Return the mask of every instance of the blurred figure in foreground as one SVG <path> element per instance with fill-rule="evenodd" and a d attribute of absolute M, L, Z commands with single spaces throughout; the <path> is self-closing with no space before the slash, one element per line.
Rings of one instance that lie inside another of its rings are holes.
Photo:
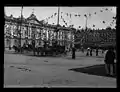
<path fill-rule="evenodd" d="M 114 63 L 115 59 L 115 53 L 113 48 L 111 47 L 110 46 L 107 52 L 106 52 L 104 61 L 105 63 L 105 67 L 107 75 L 109 75 L 113 76 L 115 72 L 115 61 Z"/>

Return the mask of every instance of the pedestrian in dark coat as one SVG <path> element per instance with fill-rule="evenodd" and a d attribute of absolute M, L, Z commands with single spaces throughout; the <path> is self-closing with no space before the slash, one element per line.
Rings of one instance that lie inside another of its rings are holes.
<path fill-rule="evenodd" d="M 75 47 L 72 47 L 72 59 L 75 59 Z"/>
<path fill-rule="evenodd" d="M 106 53 L 104 61 L 105 62 L 105 66 L 107 75 L 114 75 L 115 69 L 115 61 L 114 63 L 115 57 L 115 52 L 114 52 L 112 47 L 109 47 L 109 49 Z"/>
<path fill-rule="evenodd" d="M 90 50 L 90 56 L 92 56 L 92 47 Z"/>
<path fill-rule="evenodd" d="M 34 57 L 35 55 L 35 40 L 32 40 L 32 46 Z"/>
<path fill-rule="evenodd" d="M 86 56 L 90 56 L 89 55 L 90 48 L 87 48 L 87 51 Z"/>
<path fill-rule="evenodd" d="M 81 50 L 84 54 L 84 48 L 82 46 Z"/>
<path fill-rule="evenodd" d="M 98 56 L 98 47 L 96 50 L 96 56 Z"/>

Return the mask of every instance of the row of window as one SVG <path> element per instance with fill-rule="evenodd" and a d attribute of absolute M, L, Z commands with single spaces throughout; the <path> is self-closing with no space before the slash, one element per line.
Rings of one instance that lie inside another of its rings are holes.
<path fill-rule="evenodd" d="M 38 42 L 42 41 L 43 40 L 48 40 L 51 41 L 49 40 L 53 41 L 51 40 L 56 39 L 56 32 L 55 34 L 54 29 L 47 28 L 41 29 L 29 27 L 23 26 L 21 28 L 21 38 L 29 37 L 27 38 L 30 39 L 36 37 L 34 38 L 39 39 Z M 19 38 L 20 37 L 19 33 L 20 29 L 20 26 L 14 23 L 13 24 L 9 23 L 6 23 L 4 29 L 5 34 L 6 36 L 4 37 L 11 38 L 15 38 L 16 40 L 17 36 Z M 66 32 L 62 30 L 61 29 L 58 33 L 57 39 L 59 44 L 64 44 L 64 42 L 62 41 L 61 43 L 61 40 L 63 40 L 70 41 L 72 38 L 71 32 Z"/>

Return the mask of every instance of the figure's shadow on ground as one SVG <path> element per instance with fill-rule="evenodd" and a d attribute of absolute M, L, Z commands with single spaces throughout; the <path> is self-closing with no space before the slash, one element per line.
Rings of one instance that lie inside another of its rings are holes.
<path fill-rule="evenodd" d="M 116 78 L 116 76 L 110 76 L 106 75 L 105 66 L 104 64 L 99 64 L 101 65 L 95 65 L 86 67 L 78 68 L 73 68 L 68 70 L 71 71 L 72 71 L 84 73 L 92 75 L 102 76 L 109 77 Z"/>

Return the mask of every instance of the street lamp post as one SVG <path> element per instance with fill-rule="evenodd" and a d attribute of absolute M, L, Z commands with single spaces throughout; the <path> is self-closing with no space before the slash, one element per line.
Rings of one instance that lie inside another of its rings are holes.
<path fill-rule="evenodd" d="M 84 15 L 86 19 L 85 28 L 85 36 L 84 34 L 85 38 L 83 39 L 86 39 L 87 32 L 86 34 L 87 30 L 87 25 L 88 17 L 86 13 L 85 15 Z"/>

